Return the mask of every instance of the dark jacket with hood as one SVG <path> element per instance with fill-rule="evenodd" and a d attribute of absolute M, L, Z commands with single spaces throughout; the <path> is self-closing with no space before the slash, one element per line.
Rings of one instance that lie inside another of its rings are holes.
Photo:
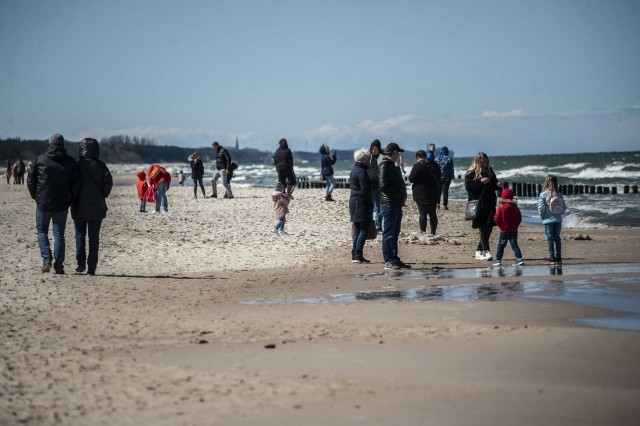
<path fill-rule="evenodd" d="M 78 195 L 71 207 L 71 215 L 74 220 L 92 221 L 97 220 L 101 220 L 106 217 L 107 209 L 105 198 L 107 198 L 112 190 L 113 182 L 112 176 L 105 163 L 99 160 L 99 146 L 96 140 L 87 138 L 82 141 L 79 146 L 79 158 L 77 165 L 80 176 L 80 183 Z"/>
<path fill-rule="evenodd" d="M 325 176 L 330 176 L 334 174 L 333 165 L 337 160 L 336 155 L 330 155 L 329 150 L 327 145 L 322 145 L 319 150 L 319 153 L 322 155 L 321 160 L 321 174 Z"/>
<path fill-rule="evenodd" d="M 389 158 L 383 155 L 382 161 L 379 164 L 379 180 L 381 196 L 380 200 L 381 204 L 404 206 L 407 196 L 406 184 L 405 184 L 401 169 Z"/>
<path fill-rule="evenodd" d="M 216 151 L 216 170 L 229 170 L 231 162 L 231 157 L 227 150 L 222 147 L 223 146 L 218 146 L 218 149 Z"/>
<path fill-rule="evenodd" d="M 378 149 L 378 155 L 374 156 L 373 153 L 370 157 L 370 160 L 367 171 L 369 175 L 371 182 L 371 186 L 372 190 L 379 191 L 379 168 L 378 161 L 382 151 L 382 149 L 380 141 L 376 139 L 371 143 L 370 148 L 370 154 L 372 149 L 375 145 Z"/>
<path fill-rule="evenodd" d="M 368 173 L 368 166 L 360 162 L 355 162 L 350 174 L 349 180 L 350 190 L 349 207 L 351 222 L 367 222 L 372 220 L 373 214 L 373 207 L 371 191 L 371 182 Z"/>
<path fill-rule="evenodd" d="M 439 197 L 438 185 L 441 177 L 440 174 L 440 167 L 432 160 L 417 161 L 413 166 L 410 173 L 409 180 L 412 184 L 413 196 L 414 201 L 418 204 L 437 204 Z"/>
<path fill-rule="evenodd" d="M 282 142 L 276 150 L 273 156 L 273 159 L 276 170 L 291 171 L 293 170 L 293 158 L 292 153 L 288 146 L 288 142 Z"/>
<path fill-rule="evenodd" d="M 50 144 L 45 152 L 34 159 L 31 170 L 27 177 L 27 186 L 31 196 L 37 203 L 38 208 L 46 212 L 58 212 L 67 211 L 73 200 L 77 195 L 79 179 L 75 160 L 68 155 L 63 145 L 54 145 Z"/>
<path fill-rule="evenodd" d="M 202 179 L 204 176 L 204 166 L 202 160 L 198 158 L 198 159 L 191 161 L 190 160 L 191 174 L 191 178 L 194 179 Z"/>
<path fill-rule="evenodd" d="M 494 224 L 493 220 L 496 209 L 498 182 L 497 177 L 491 167 L 487 174 L 481 177 L 488 177 L 489 181 L 485 184 L 475 177 L 474 171 L 467 171 L 465 175 L 465 188 L 468 193 L 468 200 L 481 200 L 478 204 L 477 217 L 472 222 L 472 228 L 476 229 L 490 224 Z M 486 185 L 484 192 L 482 192 Z"/>
<path fill-rule="evenodd" d="M 441 172 L 441 181 L 450 181 L 454 179 L 454 164 L 453 160 L 449 155 L 449 151 L 447 147 L 443 146 L 440 151 L 440 155 L 436 158 L 435 162 L 439 165 Z"/>

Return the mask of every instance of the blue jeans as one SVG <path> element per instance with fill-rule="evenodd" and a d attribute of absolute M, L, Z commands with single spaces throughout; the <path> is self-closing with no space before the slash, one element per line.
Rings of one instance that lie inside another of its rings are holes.
<path fill-rule="evenodd" d="M 51 263 L 55 257 L 53 265 L 56 271 L 64 271 L 65 249 L 65 231 L 68 212 L 67 210 L 59 212 L 44 212 L 38 206 L 36 209 L 36 226 L 38 242 L 42 259 L 44 263 Z M 52 256 L 48 234 L 50 222 L 53 223 L 54 250 Z"/>
<path fill-rule="evenodd" d="M 161 204 L 163 211 L 168 212 L 168 200 L 166 194 L 167 189 L 167 185 L 164 181 L 159 183 L 156 192 L 156 202 L 155 211 L 159 213 Z"/>
<path fill-rule="evenodd" d="M 89 275 L 95 273 L 98 261 L 99 241 L 100 228 L 102 220 L 87 221 L 79 220 L 74 220 L 75 231 L 76 257 L 77 265 L 82 267 L 87 266 Z M 88 258 L 86 252 L 86 239 L 88 233 L 89 247 Z"/>
<path fill-rule="evenodd" d="M 352 240 L 353 241 L 351 255 L 352 253 L 352 260 L 358 260 L 363 259 L 363 249 L 365 244 L 369 226 L 369 221 L 363 221 L 361 222 L 354 222 L 355 230 Z"/>
<path fill-rule="evenodd" d="M 329 175 L 331 176 L 325 176 L 326 186 L 326 195 L 331 195 L 335 187 L 335 179 L 333 175 Z"/>
<path fill-rule="evenodd" d="M 381 204 L 381 214 L 383 219 L 382 226 L 382 240 L 383 258 L 385 263 L 390 262 L 397 262 L 400 260 L 398 256 L 398 237 L 400 233 L 402 216 L 403 216 L 402 206 L 391 205 L 387 204 Z"/>
<path fill-rule="evenodd" d="M 281 231 L 285 229 L 284 228 L 286 221 L 286 216 L 282 216 L 276 223 L 275 226 L 275 230 Z"/>
<path fill-rule="evenodd" d="M 496 260 L 501 260 L 503 256 L 505 247 L 508 241 L 511 247 L 514 252 L 516 259 L 522 259 L 522 254 L 517 242 L 518 232 L 516 229 L 516 231 L 504 232 L 500 232 L 499 240 L 498 242 L 496 254 Z"/>
<path fill-rule="evenodd" d="M 382 218 L 380 210 L 380 192 L 377 188 L 372 191 L 373 214 L 373 218 L 375 223 L 376 230 L 378 234 L 382 234 Z"/>
<path fill-rule="evenodd" d="M 560 234 L 562 225 L 562 222 L 545 224 L 544 225 L 544 230 L 547 240 L 549 259 L 554 260 L 558 260 L 562 258 L 561 251 L 561 241 Z"/>

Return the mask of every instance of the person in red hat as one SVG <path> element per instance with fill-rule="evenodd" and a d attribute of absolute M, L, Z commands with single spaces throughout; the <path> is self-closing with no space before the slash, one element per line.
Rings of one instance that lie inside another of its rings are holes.
<path fill-rule="evenodd" d="M 512 190 L 507 188 L 502 190 L 499 206 L 494 216 L 494 221 L 501 231 L 497 248 L 495 261 L 492 266 L 501 266 L 505 245 L 509 242 L 516 258 L 514 266 L 520 266 L 525 264 L 517 241 L 518 233 L 518 228 L 522 220 L 521 212 L 516 201 L 513 200 L 513 194 Z"/>

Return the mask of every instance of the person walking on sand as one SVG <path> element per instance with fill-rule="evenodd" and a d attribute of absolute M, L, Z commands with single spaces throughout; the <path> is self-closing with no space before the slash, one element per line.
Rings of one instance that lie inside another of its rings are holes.
<path fill-rule="evenodd" d="M 152 164 L 147 171 L 147 175 L 149 186 L 154 191 L 156 199 L 155 210 L 155 214 L 160 213 L 160 209 L 162 206 L 162 213 L 168 213 L 168 199 L 166 194 L 170 187 L 171 180 L 171 176 L 164 167 L 157 164 Z"/>
<path fill-rule="evenodd" d="M 184 186 L 185 177 L 183 171 L 184 170 L 180 170 L 178 174 L 178 182 L 179 186 Z"/>
<path fill-rule="evenodd" d="M 285 185 L 281 182 L 276 182 L 274 190 L 271 196 L 273 203 L 274 201 L 275 217 L 278 219 L 272 231 L 273 234 L 277 237 L 288 234 L 284 229 L 286 222 L 286 216 L 289 212 L 289 207 L 290 202 L 293 198 L 292 194 L 285 189 Z"/>
<path fill-rule="evenodd" d="M 382 235 L 382 217 L 380 211 L 380 200 L 379 177 L 379 168 L 378 164 L 381 151 L 382 150 L 380 141 L 376 139 L 371 143 L 369 151 L 370 153 L 367 171 L 371 182 L 373 217 L 377 234 Z"/>
<path fill-rule="evenodd" d="M 465 175 L 465 188 L 468 193 L 468 200 L 479 200 L 476 218 L 472 220 L 472 229 L 478 229 L 479 235 L 479 240 L 475 255 L 475 259 L 491 261 L 493 257 L 490 251 L 490 245 L 489 241 L 494 225 L 494 218 L 496 207 L 497 198 L 496 191 L 501 187 L 501 183 L 497 179 L 496 175 L 490 165 L 489 158 L 484 152 L 478 152 L 475 156 Z"/>
<path fill-rule="evenodd" d="M 289 149 L 287 140 L 283 138 L 279 140 L 279 146 L 276 150 L 273 156 L 273 161 L 276 168 L 278 182 L 284 183 L 287 192 L 292 193 L 297 183 L 294 171 L 294 165 L 292 151 Z"/>
<path fill-rule="evenodd" d="M 212 179 L 212 198 L 217 198 L 217 183 L 218 179 L 222 178 L 222 183 L 225 189 L 224 198 L 228 198 L 230 199 L 234 198 L 228 178 L 230 172 L 231 158 L 227 150 L 223 148 L 217 141 L 212 143 L 212 148 L 216 155 L 216 171 Z"/>
<path fill-rule="evenodd" d="M 203 196 L 203 198 L 206 198 L 205 190 L 203 185 L 204 169 L 203 163 L 200 156 L 199 152 L 195 151 L 192 155 L 187 158 L 190 163 L 191 171 L 191 177 L 193 181 L 193 198 L 197 200 L 197 191 L 199 185 Z"/>
<path fill-rule="evenodd" d="M 363 251 L 367 236 L 370 224 L 373 218 L 371 180 L 368 173 L 368 164 L 370 161 L 370 152 L 365 147 L 354 151 L 354 158 L 355 162 L 350 174 L 349 180 L 350 190 L 349 207 L 350 217 L 354 230 L 352 238 L 352 249 L 351 254 L 353 263 L 370 263 L 370 261 L 364 258 Z"/>
<path fill-rule="evenodd" d="M 398 144 L 392 142 L 388 144 L 384 151 L 382 160 L 379 164 L 379 179 L 381 195 L 382 233 L 382 245 L 384 264 L 384 269 L 391 269 L 410 268 L 410 266 L 400 260 L 398 252 L 398 239 L 400 234 L 403 211 L 407 196 L 407 191 L 401 169 L 396 164 L 400 155 L 404 150 L 399 147 Z"/>
<path fill-rule="evenodd" d="M 448 206 L 449 190 L 451 182 L 454 178 L 454 161 L 449 155 L 449 150 L 447 146 L 443 146 L 440 151 L 439 155 L 436 159 L 436 163 L 440 166 L 441 176 L 439 184 L 439 193 L 437 207 L 439 209 L 441 200 L 445 211 L 448 210 Z"/>
<path fill-rule="evenodd" d="M 334 171 L 332 166 L 336 163 L 337 159 L 335 152 L 331 156 L 329 146 L 324 144 L 320 147 L 319 152 L 321 155 L 321 175 L 326 184 L 325 195 L 325 201 L 335 201 L 332 197 L 332 193 L 335 187 Z"/>
<path fill-rule="evenodd" d="M 141 170 L 137 172 L 138 181 L 136 187 L 137 192 L 140 202 L 139 212 L 146 212 L 146 208 L 148 185 L 146 179 L 146 173 Z"/>
<path fill-rule="evenodd" d="M 550 174 L 545 178 L 541 192 L 538 199 L 537 206 L 538 212 L 544 226 L 544 230 L 547 241 L 548 251 L 548 257 L 543 260 L 544 264 L 558 265 L 562 265 L 562 246 L 560 234 L 563 220 L 562 216 L 566 210 L 566 205 L 562 194 L 559 190 L 558 182 L 556 176 Z"/>
<path fill-rule="evenodd" d="M 99 159 L 100 153 L 98 141 L 92 138 L 85 138 L 79 143 L 79 159 L 77 163 L 79 172 L 79 187 L 78 194 L 71 206 L 71 215 L 74 221 L 77 265 L 76 273 L 81 273 L 87 270 L 87 275 L 95 275 L 98 261 L 99 243 L 100 230 L 102 221 L 106 216 L 108 210 L 105 199 L 109 196 L 113 185 L 112 176 L 106 164 Z M 87 257 L 86 244 L 87 236 L 89 244 Z"/>
<path fill-rule="evenodd" d="M 51 271 L 52 265 L 56 274 L 64 274 L 65 246 L 65 230 L 69 207 L 77 196 L 79 179 L 75 160 L 67 154 L 64 144 L 64 137 L 57 132 L 49 138 L 49 144 L 47 150 L 34 159 L 31 172 L 27 175 L 27 186 L 31 196 L 36 202 L 36 226 L 39 249 L 43 262 L 41 272 L 45 273 Z M 50 223 L 53 224 L 54 249 L 52 255 L 48 233 Z"/>
<path fill-rule="evenodd" d="M 516 201 L 513 200 L 513 194 L 512 190 L 507 188 L 502 190 L 499 206 L 494 216 L 494 221 L 501 231 L 496 251 L 496 259 L 492 266 L 501 266 L 505 245 L 509 242 L 516 258 L 513 266 L 519 266 L 524 265 L 525 261 L 523 259 L 521 251 L 518 244 L 518 228 L 522 220 L 521 212 Z"/>
<path fill-rule="evenodd" d="M 413 198 L 419 210 L 419 225 L 421 233 L 426 233 L 427 215 L 429 219 L 431 235 L 435 235 L 437 229 L 438 221 L 436 209 L 438 194 L 438 183 L 440 180 L 440 168 L 433 160 L 433 153 L 420 150 L 416 151 L 416 162 L 412 168 L 410 173 L 409 180 L 412 184 Z"/>

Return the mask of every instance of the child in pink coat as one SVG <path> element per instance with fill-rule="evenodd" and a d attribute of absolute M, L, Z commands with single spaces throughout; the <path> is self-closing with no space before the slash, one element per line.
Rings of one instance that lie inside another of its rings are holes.
<path fill-rule="evenodd" d="M 278 219 L 272 232 L 278 237 L 282 235 L 289 235 L 284 229 L 286 221 L 286 214 L 290 213 L 288 207 L 291 200 L 293 200 L 292 194 L 285 191 L 284 183 L 278 182 L 275 185 L 275 189 L 271 196 L 274 203 L 275 213 L 275 217 Z"/>

